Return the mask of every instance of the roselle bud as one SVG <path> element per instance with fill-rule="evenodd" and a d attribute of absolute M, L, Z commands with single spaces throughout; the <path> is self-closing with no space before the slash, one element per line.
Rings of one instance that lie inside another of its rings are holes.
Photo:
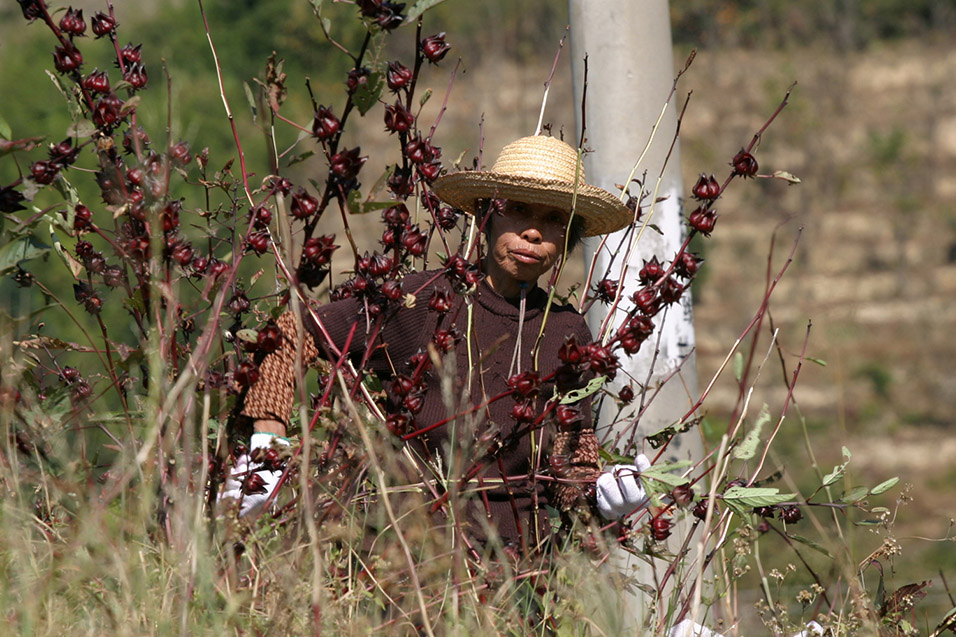
<path fill-rule="evenodd" d="M 293 217 L 297 219 L 306 219 L 315 214 L 318 209 L 319 201 L 302 188 L 297 188 L 295 192 L 292 196 L 290 211 Z"/>
<path fill-rule="evenodd" d="M 637 308 L 646 316 L 653 316 L 660 310 L 660 299 L 657 291 L 654 287 L 648 286 L 639 290 L 632 296 L 632 300 Z"/>
<path fill-rule="evenodd" d="M 448 290 L 441 288 L 436 288 L 433 293 L 429 301 L 429 309 L 442 314 L 451 310 L 452 304 L 452 295 Z"/>
<path fill-rule="evenodd" d="M 683 484 L 674 487 L 671 492 L 671 495 L 677 505 L 681 507 L 688 507 L 694 500 L 694 493 L 691 487 L 687 484 Z"/>
<path fill-rule="evenodd" d="M 280 177 L 271 177 L 269 184 L 272 191 L 280 193 L 284 196 L 288 196 L 292 192 L 293 184 L 288 179 Z"/>
<path fill-rule="evenodd" d="M 534 421 L 537 415 L 532 403 L 530 400 L 521 400 L 513 405 L 510 416 L 519 424 L 529 423 Z"/>
<path fill-rule="evenodd" d="M 586 362 L 586 350 L 577 345 L 576 338 L 572 335 L 561 345 L 558 351 L 558 356 L 561 361 L 566 364 L 575 365 L 582 362 Z"/>
<path fill-rule="evenodd" d="M 137 64 L 142 62 L 142 44 L 134 46 L 132 43 L 127 43 L 120 51 L 120 59 L 126 64 Z"/>
<path fill-rule="evenodd" d="M 92 229 L 92 213 L 89 208 L 82 204 L 77 204 L 74 211 L 74 230 L 79 233 Z"/>
<path fill-rule="evenodd" d="M 255 362 L 250 359 L 244 359 L 238 364 L 234 374 L 234 380 L 242 387 L 246 388 L 256 383 L 259 377 L 259 369 Z"/>
<path fill-rule="evenodd" d="M 404 228 L 409 219 L 409 212 L 405 204 L 400 204 L 398 205 L 389 207 L 383 211 L 382 216 L 383 221 L 388 225 L 392 227 Z"/>
<path fill-rule="evenodd" d="M 325 265 L 330 262 L 332 254 L 339 246 L 333 244 L 334 235 L 324 235 L 317 237 L 313 237 L 306 241 L 303 251 L 303 255 L 305 259 L 317 266 Z"/>
<path fill-rule="evenodd" d="M 86 24 L 83 18 L 83 13 L 82 9 L 78 10 L 69 7 L 59 23 L 60 29 L 72 36 L 82 36 L 86 29 Z"/>
<path fill-rule="evenodd" d="M 95 293 L 93 293 L 83 301 L 85 310 L 92 315 L 98 315 L 102 309 L 102 299 Z"/>
<path fill-rule="evenodd" d="M 120 120 L 123 101 L 116 96 L 115 93 L 109 93 L 96 101 L 94 105 L 92 116 L 93 123 L 98 127 L 103 128 L 110 128 Z"/>
<path fill-rule="evenodd" d="M 773 518 L 776 508 L 773 506 L 760 506 L 753 508 L 753 513 L 761 517 L 768 518 Z"/>
<path fill-rule="evenodd" d="M 91 19 L 91 27 L 94 34 L 99 38 L 112 33 L 115 31 L 117 25 L 115 19 L 111 16 L 98 11 L 95 13 Z"/>
<path fill-rule="evenodd" d="M 407 86 L 412 79 L 413 75 L 412 70 L 406 67 L 397 61 L 389 63 L 386 75 L 386 82 L 389 89 L 393 92 L 397 92 Z"/>
<path fill-rule="evenodd" d="M 633 401 L 634 397 L 634 392 L 630 385 L 626 385 L 621 388 L 618 395 L 619 400 L 626 404 L 628 404 Z"/>
<path fill-rule="evenodd" d="M 192 248 L 188 243 L 183 242 L 176 245 L 172 250 L 170 254 L 172 260 L 182 267 L 185 267 L 191 263 L 194 256 L 194 252 Z"/>
<path fill-rule="evenodd" d="M 40 160 L 31 165 L 31 178 L 38 184 L 47 185 L 53 182 L 58 175 L 59 171 L 58 167 L 50 161 L 44 160 Z"/>
<path fill-rule="evenodd" d="M 272 213 L 270 209 L 262 204 L 252 209 L 250 215 L 253 226 L 258 229 L 265 229 L 270 225 L 272 218 Z"/>
<path fill-rule="evenodd" d="M 409 254 L 415 257 L 419 257 L 424 254 L 427 238 L 427 236 L 420 231 L 417 225 L 406 228 L 403 233 L 402 240 L 402 244 Z"/>
<path fill-rule="evenodd" d="M 589 367 L 595 374 L 607 376 L 609 379 L 614 378 L 619 363 L 617 358 L 611 351 L 610 346 L 603 346 L 598 343 L 592 343 L 587 346 L 587 351 L 589 359 Z"/>
<path fill-rule="evenodd" d="M 245 479 L 242 486 L 242 491 L 244 495 L 264 494 L 268 492 L 265 481 L 259 473 L 251 472 Z"/>
<path fill-rule="evenodd" d="M 460 336 L 455 330 L 449 330 L 443 329 L 435 332 L 432 337 L 432 341 L 441 353 L 447 353 L 453 349 Z"/>
<path fill-rule="evenodd" d="M 242 291 L 238 291 L 231 298 L 226 305 L 233 314 L 239 315 L 249 310 L 250 306 L 250 302 L 246 295 Z"/>
<path fill-rule="evenodd" d="M 427 143 L 421 139 L 419 135 L 416 134 L 415 138 L 409 140 L 405 149 L 405 155 L 409 161 L 415 164 L 420 164 L 426 161 L 426 149 Z"/>
<path fill-rule="evenodd" d="M 705 236 L 710 236 L 715 226 L 717 218 L 716 211 L 702 206 L 690 214 L 689 221 L 690 227 L 699 232 Z"/>
<path fill-rule="evenodd" d="M 792 505 L 781 507 L 780 514 L 780 518 L 789 524 L 795 523 L 802 519 L 802 512 L 798 506 Z"/>
<path fill-rule="evenodd" d="M 448 206 L 441 206 L 436 213 L 436 221 L 438 226 L 444 231 L 449 231 L 455 227 L 460 216 L 459 211 Z"/>
<path fill-rule="evenodd" d="M 700 200 L 710 201 L 717 198 L 720 193 L 720 186 L 713 174 L 708 178 L 702 173 L 692 190 L 694 197 Z"/>
<path fill-rule="evenodd" d="M 682 296 L 684 288 L 673 276 L 668 276 L 660 287 L 660 299 L 666 304 L 671 304 L 677 302 Z"/>
<path fill-rule="evenodd" d="M 441 33 L 427 37 L 421 42 L 421 49 L 424 56 L 430 63 L 434 64 L 440 61 L 447 53 L 451 46 L 445 42 L 445 32 Z"/>
<path fill-rule="evenodd" d="M 702 521 L 706 519 L 707 503 L 706 498 L 698 501 L 692 510 L 692 514 L 698 519 Z M 719 514 L 715 506 L 714 515 L 716 516 Z"/>
<path fill-rule="evenodd" d="M 408 411 L 413 414 L 416 414 L 420 412 L 424 403 L 424 394 L 421 392 L 416 392 L 406 396 L 401 405 Z"/>
<path fill-rule="evenodd" d="M 332 138 L 339 132 L 341 124 L 339 119 L 333 113 L 331 107 L 319 106 L 315 113 L 313 122 L 312 131 L 314 136 L 321 141 L 324 141 Z"/>
<path fill-rule="evenodd" d="M 409 131 L 414 124 L 415 118 L 413 114 L 400 103 L 397 102 L 385 107 L 385 112 L 384 119 L 386 131 L 390 133 L 404 133 Z"/>
<path fill-rule="evenodd" d="M 389 176 L 387 182 L 389 191 L 397 198 L 404 198 L 410 196 L 414 191 L 415 184 L 411 177 L 411 172 L 396 165 Z"/>
<path fill-rule="evenodd" d="M 741 149 L 734 157 L 731 164 L 735 174 L 739 175 L 745 178 L 750 178 L 756 175 L 759 167 L 757 162 L 753 155 Z"/>
<path fill-rule="evenodd" d="M 387 416 L 385 425 L 389 432 L 396 436 L 401 436 L 405 434 L 410 426 L 413 422 L 409 416 L 409 415 L 402 413 L 394 413 Z"/>
<path fill-rule="evenodd" d="M 216 278 L 224 274 L 229 270 L 230 266 L 226 263 L 214 257 L 209 259 L 208 266 L 208 274 L 214 278 Z"/>
<path fill-rule="evenodd" d="M 75 401 L 82 402 L 90 398 L 92 394 L 92 388 L 86 380 L 81 380 L 71 386 L 71 398 Z"/>
<path fill-rule="evenodd" d="M 141 152 L 150 142 L 149 136 L 141 126 L 138 126 L 134 129 L 128 129 L 124 132 L 122 144 L 126 153 L 134 155 L 137 151 L 136 144 L 139 144 Z"/>
<path fill-rule="evenodd" d="M 31 22 L 42 16 L 42 10 L 37 0 L 17 0 L 20 5 L 24 18 Z"/>
<path fill-rule="evenodd" d="M 515 375 L 508 379 L 507 383 L 516 398 L 521 397 L 529 397 L 537 393 L 539 382 L 539 378 L 537 373 L 531 371 Z"/>
<path fill-rule="evenodd" d="M 247 249 L 254 252 L 258 255 L 261 255 L 267 251 L 271 242 L 268 233 L 263 231 L 261 231 L 250 234 L 246 240 Z"/>
<path fill-rule="evenodd" d="M 92 93 L 108 93 L 110 90 L 110 84 L 107 71 L 99 71 L 96 67 L 92 72 L 84 78 L 81 86 Z"/>
<path fill-rule="evenodd" d="M 389 273 L 393 266 L 393 262 L 391 258 L 385 255 L 376 252 L 372 257 L 368 270 L 371 275 L 377 277 L 381 277 Z"/>
<path fill-rule="evenodd" d="M 101 252 L 95 252 L 84 265 L 91 274 L 98 274 L 102 273 L 106 266 L 105 258 Z"/>
<path fill-rule="evenodd" d="M 654 518 L 651 523 L 651 533 L 653 538 L 658 541 L 665 541 L 671 534 L 672 521 L 661 514 Z"/>
<path fill-rule="evenodd" d="M 382 286 L 382 294 L 388 299 L 392 301 L 396 301 L 403 297 L 403 292 L 401 284 L 398 280 L 386 280 Z"/>
<path fill-rule="evenodd" d="M 657 281 L 664 274 L 665 270 L 663 266 L 658 260 L 655 255 L 650 261 L 645 260 L 642 268 L 639 273 L 639 280 L 644 285 L 648 285 Z"/>
<path fill-rule="evenodd" d="M 596 284 L 593 290 L 595 298 L 603 303 L 612 303 L 616 297 L 619 285 L 617 280 L 603 279 Z"/>
<path fill-rule="evenodd" d="M 363 17 L 375 17 L 381 8 L 383 3 L 382 0 L 356 0 L 356 5 L 359 9 Z"/>
<path fill-rule="evenodd" d="M 281 344 L 282 338 L 282 334 L 276 325 L 266 325 L 257 333 L 257 346 L 258 350 L 268 354 L 278 349 Z"/>
<path fill-rule="evenodd" d="M 421 175 L 425 182 L 430 183 L 439 177 L 442 169 L 441 162 L 435 161 L 418 165 L 417 168 L 420 175 Z"/>
<path fill-rule="evenodd" d="M 369 70 L 363 67 L 361 68 L 354 68 L 349 71 L 346 82 L 347 92 L 350 94 L 354 93 L 358 88 L 366 86 L 368 82 Z"/>
<path fill-rule="evenodd" d="M 172 161 L 180 166 L 184 166 L 190 163 L 192 159 L 189 143 L 185 141 L 180 141 L 169 148 L 168 155 Z"/>
<path fill-rule="evenodd" d="M 102 276 L 104 284 L 111 288 L 115 288 L 121 286 L 123 283 L 124 278 L 122 269 L 118 266 L 108 266 L 102 271 Z"/>
<path fill-rule="evenodd" d="M 145 67 L 141 62 L 128 65 L 123 75 L 123 79 L 129 83 L 134 90 L 137 90 L 145 87 L 148 81 L 148 76 Z"/>
<path fill-rule="evenodd" d="M 82 261 L 88 260 L 94 253 L 93 245 L 88 241 L 82 240 L 77 242 L 75 249 L 76 256 Z"/>
<path fill-rule="evenodd" d="M 330 167 L 332 174 L 341 181 L 347 181 L 355 178 L 368 157 L 360 157 L 360 147 L 356 147 L 348 150 L 338 152 L 331 158 Z"/>
<path fill-rule="evenodd" d="M 63 46 L 59 46 L 55 48 L 54 55 L 54 65 L 58 72 L 65 73 L 74 71 L 84 64 L 82 55 L 78 49 L 70 43 Z"/>
<path fill-rule="evenodd" d="M 572 405 L 564 404 L 559 404 L 555 409 L 555 417 L 560 426 L 566 427 L 570 427 L 583 420 L 583 416 L 579 408 Z"/>
<path fill-rule="evenodd" d="M 685 278 L 692 278 L 697 272 L 703 260 L 690 252 L 683 252 L 675 265 L 675 272 L 679 275 Z"/>

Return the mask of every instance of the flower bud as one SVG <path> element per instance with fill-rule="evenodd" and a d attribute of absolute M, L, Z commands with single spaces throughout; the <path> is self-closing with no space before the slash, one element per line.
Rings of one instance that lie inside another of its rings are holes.
<path fill-rule="evenodd" d="M 112 33 L 115 31 L 117 25 L 115 19 L 111 16 L 98 11 L 93 16 L 91 20 L 91 27 L 94 34 L 99 38 Z"/>
<path fill-rule="evenodd" d="M 319 201 L 304 189 L 299 187 L 292 196 L 290 208 L 291 215 L 297 219 L 307 219 L 316 213 L 318 209 Z"/>
<path fill-rule="evenodd" d="M 784 520 L 786 523 L 791 524 L 798 522 L 803 517 L 802 512 L 798 506 L 792 505 L 781 507 L 780 514 L 780 518 Z"/>
<path fill-rule="evenodd" d="M 430 63 L 434 64 L 440 61 L 447 53 L 451 46 L 445 42 L 445 32 L 441 33 L 427 37 L 421 42 L 421 49 L 424 56 Z"/>
<path fill-rule="evenodd" d="M 662 514 L 654 518 L 651 523 L 651 533 L 653 538 L 658 541 L 665 541 L 670 535 L 673 522 Z"/>
<path fill-rule="evenodd" d="M 252 209 L 250 214 L 252 223 L 253 226 L 258 229 L 265 229 L 270 225 L 272 218 L 272 211 L 267 207 L 263 205 L 259 205 Z"/>
<path fill-rule="evenodd" d="M 732 166 L 735 174 L 739 175 L 745 178 L 750 178 L 756 175 L 759 167 L 757 162 L 753 155 L 742 149 L 733 157 Z"/>
<path fill-rule="evenodd" d="M 136 64 L 142 62 L 142 44 L 134 46 L 132 43 L 127 43 L 120 51 L 120 59 L 126 64 Z"/>
<path fill-rule="evenodd" d="M 460 215 L 459 211 L 449 206 L 441 206 L 436 213 L 436 221 L 438 226 L 444 231 L 449 231 L 455 227 Z"/>
<path fill-rule="evenodd" d="M 624 403 L 628 404 L 633 401 L 634 397 L 634 391 L 630 385 L 624 385 L 620 390 L 618 396 L 619 400 Z"/>
<path fill-rule="evenodd" d="M 79 68 L 83 63 L 83 57 L 79 50 L 70 43 L 68 43 L 64 46 L 56 46 L 54 53 L 54 65 L 58 72 L 65 73 L 70 72 Z"/>
<path fill-rule="evenodd" d="M 539 378 L 537 373 L 529 371 L 510 377 L 507 382 L 509 387 L 512 391 L 515 398 L 522 397 L 530 397 L 538 392 Z"/>
<path fill-rule="evenodd" d="M 179 141 L 179 142 L 171 146 L 168 151 L 168 155 L 173 162 L 180 166 L 184 166 L 190 163 L 192 159 L 189 143 L 185 141 Z"/>
<path fill-rule="evenodd" d="M 93 93 L 108 93 L 110 90 L 110 84 L 107 71 L 99 71 L 96 67 L 92 72 L 83 79 L 82 86 L 87 90 Z"/>
<path fill-rule="evenodd" d="M 413 125 L 415 120 L 414 115 L 400 103 L 398 102 L 385 107 L 384 121 L 386 130 L 390 133 L 404 133 L 409 131 Z"/>
<path fill-rule="evenodd" d="M 332 138 L 339 132 L 341 124 L 339 119 L 333 113 L 331 107 L 319 106 L 315 113 L 313 122 L 312 131 L 314 136 L 321 141 L 324 141 Z"/>
<path fill-rule="evenodd" d="M 433 311 L 443 314 L 451 310 L 452 304 L 452 295 L 448 290 L 441 288 L 436 288 L 433 293 L 429 301 L 429 308 Z"/>
<path fill-rule="evenodd" d="M 654 283 L 664 274 L 665 270 L 663 266 L 658 260 L 655 255 L 650 261 L 645 260 L 642 268 L 639 273 L 639 280 L 644 285 L 648 285 Z"/>
<path fill-rule="evenodd" d="M 282 343 L 282 334 L 276 325 L 272 324 L 265 326 L 257 332 L 257 349 L 267 354 L 276 351 Z"/>
<path fill-rule="evenodd" d="M 694 197 L 700 200 L 708 201 L 716 199 L 720 193 L 720 186 L 713 175 L 707 177 L 702 173 L 692 190 Z"/>
<path fill-rule="evenodd" d="M 716 211 L 702 206 L 690 214 L 689 221 L 690 227 L 699 232 L 705 236 L 710 236 L 715 226 L 717 218 Z"/>
<path fill-rule="evenodd" d="M 145 87 L 148 81 L 148 76 L 145 67 L 142 63 L 134 63 L 127 66 L 122 78 L 129 83 L 131 87 L 135 90 L 141 89 Z"/>
<path fill-rule="evenodd" d="M 382 214 L 383 221 L 389 226 L 403 228 L 409 219 L 409 212 L 405 204 L 401 204 L 385 209 Z"/>
<path fill-rule="evenodd" d="M 675 272 L 679 275 L 685 278 L 692 278 L 697 272 L 703 260 L 690 252 L 683 252 L 675 265 Z"/>
<path fill-rule="evenodd" d="M 83 15 L 83 9 L 75 10 L 71 7 L 69 7 L 59 23 L 60 29 L 72 36 L 82 36 L 86 29 L 86 24 Z"/>
<path fill-rule="evenodd" d="M 237 315 L 239 315 L 249 310 L 250 306 L 250 302 L 246 295 L 241 291 L 237 291 L 228 302 L 227 305 L 230 311 Z"/>
<path fill-rule="evenodd" d="M 44 185 L 50 184 L 55 180 L 58 175 L 59 171 L 58 167 L 51 162 L 46 160 L 40 160 L 31 165 L 31 177 L 37 184 Z"/>
<path fill-rule="evenodd" d="M 515 403 L 511 411 L 511 416 L 518 424 L 529 423 L 533 422 L 536 419 L 537 415 L 532 403 L 530 400 L 522 400 Z"/>
<path fill-rule="evenodd" d="M 632 296 L 632 300 L 637 308 L 646 316 L 654 316 L 660 309 L 660 301 L 656 288 L 648 286 L 639 290 Z"/>
<path fill-rule="evenodd" d="M 412 79 L 413 75 L 412 71 L 397 61 L 389 63 L 386 75 L 386 82 L 388 87 L 391 91 L 396 92 L 406 87 Z"/>
<path fill-rule="evenodd" d="M 238 365 L 234 374 L 235 381 L 242 387 L 247 388 L 256 383 L 259 377 L 259 370 L 255 362 L 250 359 L 243 359 Z"/>

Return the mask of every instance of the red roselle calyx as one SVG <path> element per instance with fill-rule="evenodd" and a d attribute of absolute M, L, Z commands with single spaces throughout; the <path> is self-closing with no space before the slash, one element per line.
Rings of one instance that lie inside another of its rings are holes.
<path fill-rule="evenodd" d="M 124 80 L 128 82 L 132 88 L 136 90 L 144 88 L 148 82 L 148 78 L 145 67 L 142 63 L 133 63 L 128 66 L 123 76 Z"/>
<path fill-rule="evenodd" d="M 409 131 L 413 125 L 415 120 L 414 115 L 400 103 L 398 102 L 385 107 L 384 121 L 386 130 L 391 133 L 404 133 Z"/>
<path fill-rule="evenodd" d="M 83 58 L 80 52 L 71 42 L 66 45 L 56 47 L 54 53 L 54 63 L 55 67 L 59 72 L 64 73 L 70 72 L 79 68 L 83 63 Z"/>
<path fill-rule="evenodd" d="M 694 197 L 700 200 L 709 201 L 717 198 L 720 193 L 720 186 L 713 174 L 709 178 L 702 173 L 692 190 Z"/>
<path fill-rule="evenodd" d="M 445 42 L 445 32 L 441 33 L 427 37 L 421 42 L 421 49 L 423 54 L 429 62 L 434 64 L 440 61 L 447 53 L 451 46 Z"/>
<path fill-rule="evenodd" d="M 306 260 L 318 266 L 325 265 L 330 262 L 332 254 L 339 246 L 334 245 L 334 235 L 323 235 L 318 237 L 311 237 L 306 243 L 303 249 L 303 255 Z"/>
<path fill-rule="evenodd" d="M 131 43 L 127 43 L 120 51 L 120 57 L 125 64 L 136 64 L 142 62 L 142 44 L 136 45 L 135 46 Z"/>
<path fill-rule="evenodd" d="M 333 113 L 331 107 L 319 106 L 315 113 L 313 122 L 312 131 L 316 138 L 322 141 L 330 139 L 336 135 L 340 129 L 340 121 Z"/>
<path fill-rule="evenodd" d="M 83 18 L 83 13 L 82 9 L 78 10 L 69 7 L 60 22 L 59 25 L 62 30 L 72 36 L 82 36 L 86 29 L 86 24 Z"/>
<path fill-rule="evenodd" d="M 290 211 L 293 217 L 297 219 L 307 219 L 317 212 L 319 201 L 302 188 L 298 188 L 292 196 Z"/>
<path fill-rule="evenodd" d="M 91 19 L 91 29 L 98 39 L 115 31 L 117 25 L 115 19 L 111 16 L 100 12 L 96 12 Z"/>
<path fill-rule="evenodd" d="M 654 539 L 658 541 L 666 540 L 671 534 L 672 521 L 662 514 L 654 518 L 651 523 L 651 533 Z"/>
<path fill-rule="evenodd" d="M 413 76 L 412 70 L 406 67 L 397 61 L 389 63 L 386 75 L 386 82 L 389 89 L 393 92 L 397 92 L 407 86 L 411 80 Z"/>
<path fill-rule="evenodd" d="M 83 88 L 93 93 L 108 93 L 110 90 L 110 83 L 107 73 L 94 68 L 94 69 L 90 74 L 85 77 L 82 83 Z"/>
<path fill-rule="evenodd" d="M 745 178 L 750 178 L 756 175 L 758 168 L 758 164 L 753 155 L 742 149 L 733 157 L 732 166 L 735 174 L 739 175 Z"/>
<path fill-rule="evenodd" d="M 282 338 L 281 332 L 276 325 L 269 324 L 263 327 L 257 334 L 257 349 L 262 352 L 267 353 L 271 353 L 278 349 L 281 344 Z"/>
<path fill-rule="evenodd" d="M 235 381 L 242 387 L 248 387 L 254 384 L 258 380 L 259 376 L 258 366 L 250 359 L 245 359 L 239 363 L 234 374 Z"/>
<path fill-rule="evenodd" d="M 657 281 L 664 273 L 665 269 L 655 255 L 650 261 L 645 260 L 642 268 L 639 273 L 639 280 L 644 285 L 648 285 Z"/>
<path fill-rule="evenodd" d="M 716 211 L 708 208 L 704 206 L 700 206 L 689 216 L 689 225 L 696 230 L 705 236 L 710 236 L 715 226 L 717 218 Z"/>

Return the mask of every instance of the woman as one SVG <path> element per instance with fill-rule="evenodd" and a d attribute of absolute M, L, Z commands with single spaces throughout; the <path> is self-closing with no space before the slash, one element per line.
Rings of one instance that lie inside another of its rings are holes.
<path fill-rule="evenodd" d="M 549 537 L 546 505 L 566 511 L 583 502 L 596 481 L 596 508 L 606 519 L 618 518 L 647 503 L 632 464 L 601 472 L 588 392 L 580 390 L 594 374 L 584 353 L 592 338 L 583 317 L 570 306 L 552 304 L 537 283 L 581 237 L 611 232 L 630 224 L 634 213 L 610 193 L 586 184 L 574 148 L 551 137 L 533 136 L 506 145 L 490 171 L 464 171 L 437 179 L 432 190 L 446 203 L 474 214 L 485 213 L 486 254 L 480 265 L 481 281 L 462 259 L 450 259 L 443 271 L 409 274 L 402 280 L 402 294 L 416 299 L 373 321 L 355 297 L 331 303 L 302 318 L 308 334 L 298 339 L 295 317 L 288 313 L 278 320 L 284 343 L 260 364 L 260 379 L 246 394 L 242 414 L 253 420 L 252 449 L 289 444 L 283 439 L 294 395 L 296 346 L 302 346 L 304 362 L 320 356 L 332 361 L 342 349 L 386 381 L 388 428 L 405 439 L 416 462 L 412 473 L 435 485 L 454 477 L 470 492 L 465 520 L 456 526 L 471 545 L 484 544 L 493 536 L 524 551 L 535 550 Z M 223 496 L 240 499 L 240 516 L 256 511 L 269 499 L 281 472 L 267 470 L 244 457 L 236 464 Z M 468 448 L 469 464 L 450 477 L 446 472 L 462 448 Z M 241 481 L 254 472 L 263 478 L 259 494 L 242 489 Z M 639 456 L 640 470 L 647 467 L 647 459 Z M 454 380 L 454 391 L 448 391 L 448 378 Z"/>

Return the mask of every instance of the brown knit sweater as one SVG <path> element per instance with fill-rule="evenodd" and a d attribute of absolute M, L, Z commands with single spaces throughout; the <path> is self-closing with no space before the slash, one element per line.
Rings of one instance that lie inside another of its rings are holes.
<path fill-rule="evenodd" d="M 403 307 L 387 314 L 364 367 L 382 377 L 389 394 L 389 411 L 404 413 L 411 418 L 405 431 L 414 431 L 444 420 L 450 421 L 412 440 L 416 452 L 430 461 L 424 464 L 426 475 L 437 466 L 448 467 L 448 451 L 460 444 L 488 438 L 491 431 L 497 430 L 499 443 L 491 454 L 483 455 L 483 468 L 470 484 L 483 486 L 483 493 L 470 504 L 471 535 L 480 541 L 484 535 L 476 517 L 485 516 L 506 542 L 526 541 L 532 547 L 547 533 L 546 504 L 566 511 L 575 504 L 599 473 L 597 440 L 593 428 L 589 398 L 578 403 L 582 418 L 570 426 L 558 427 L 550 416 L 534 426 L 516 422 L 511 413 L 517 401 L 509 391 L 508 378 L 516 372 L 534 371 L 544 379 L 560 365 L 558 350 L 572 334 L 581 346 L 592 340 L 584 318 L 570 306 L 551 305 L 535 365 L 531 354 L 545 316 L 547 294 L 538 287 L 528 291 L 517 360 L 513 362 L 519 329 L 519 301 L 505 299 L 483 281 L 471 298 L 453 294 L 445 277 L 434 271 L 407 275 L 402 282 L 404 294 L 416 294 L 414 307 Z M 287 312 L 277 321 L 284 336 L 283 345 L 261 362 L 259 381 L 247 392 L 242 414 L 254 419 L 274 419 L 287 423 L 293 402 L 297 342 L 303 346 L 302 360 L 307 363 L 319 357 L 335 360 L 322 331 L 308 314 L 303 319 L 308 332 L 303 340 L 297 338 L 294 316 Z M 338 349 L 343 349 L 353 325 L 357 325 L 347 352 L 357 364 L 366 355 L 369 344 L 366 319 L 359 300 L 347 299 L 322 306 L 317 312 L 325 331 Z M 411 393 L 421 397 L 418 413 L 410 413 L 397 379 L 416 376 L 407 362 L 421 352 L 427 352 L 434 333 L 451 329 L 461 338 L 441 360 L 441 365 L 454 364 L 451 393 L 446 379 L 444 396 L 441 378 L 449 374 L 432 366 Z M 555 390 L 553 381 L 541 382 L 533 402 L 534 414 L 541 414 Z M 432 295 L 445 293 L 451 300 L 451 309 L 441 314 L 429 308 Z M 536 480 L 537 474 L 549 474 L 558 480 Z M 482 409 L 470 410 L 471 405 L 485 405 Z M 448 419 L 467 410 L 469 415 Z"/>

